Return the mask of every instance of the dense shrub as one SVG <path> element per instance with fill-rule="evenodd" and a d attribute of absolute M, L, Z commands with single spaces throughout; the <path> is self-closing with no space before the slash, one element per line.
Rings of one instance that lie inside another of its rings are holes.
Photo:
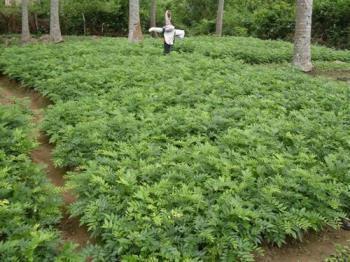
<path fill-rule="evenodd" d="M 313 20 L 314 25 L 313 29 L 314 31 L 313 33 L 315 37 L 319 42 L 338 47 L 350 49 L 350 0 L 324 0 L 322 1 L 315 1 L 315 4 Z"/>
<path fill-rule="evenodd" d="M 327 262 L 346 262 L 350 260 L 350 249 L 349 245 L 341 246 L 342 245 L 337 245 L 336 248 L 336 252 L 330 256 L 324 261 Z"/>
<path fill-rule="evenodd" d="M 69 185 L 80 197 L 70 210 L 100 239 L 93 249 L 96 260 L 154 261 L 158 260 L 181 261 L 203 260 L 208 261 L 253 261 L 253 251 L 258 251 L 262 240 L 282 246 L 287 237 L 301 238 L 305 231 L 313 230 L 318 231 L 327 226 L 337 227 L 341 218 L 347 217 L 349 197 L 350 163 L 348 85 L 312 78 L 282 64 L 272 65 L 252 65 L 236 60 L 234 55 L 224 57 L 219 47 L 233 49 L 230 45 L 235 39 L 210 40 L 199 37 L 192 42 L 193 50 L 184 54 L 174 53 L 169 56 L 161 56 L 161 42 L 148 40 L 143 45 L 129 46 L 125 40 L 103 39 L 98 41 L 72 42 L 61 45 L 40 45 L 7 49 L 0 58 L 0 64 L 6 73 L 33 86 L 57 102 L 47 112 L 44 128 L 56 145 L 55 158 L 57 165 L 76 167 L 79 172 L 69 173 Z M 250 49 L 262 57 L 254 61 L 286 61 L 287 55 L 283 59 L 268 56 L 272 46 L 291 51 L 289 43 L 237 38 L 237 44 L 252 43 Z M 315 48 L 319 59 L 348 59 L 349 52 L 338 52 L 323 48 Z M 216 50 L 220 55 L 214 57 L 206 52 L 214 45 L 218 46 Z M 33 63 L 23 63 L 23 59 L 29 60 Z"/>
<path fill-rule="evenodd" d="M 21 107 L 17 105 L 5 106 L 0 105 L 0 163 L 0 261 L 82 261 L 82 258 L 75 254 L 74 247 L 70 242 L 63 245 L 58 233 L 53 227 L 59 221 L 61 214 L 59 209 L 61 202 L 58 190 L 48 182 L 45 175 L 40 167 L 32 163 L 29 156 L 29 151 L 34 147 L 34 143 L 29 137 L 31 134 L 31 125 L 29 125 L 29 113 Z"/>
<path fill-rule="evenodd" d="M 117 32 L 120 34 L 125 34 L 127 30 L 126 26 L 128 21 L 126 15 L 128 8 L 126 1 L 116 0 L 100 1 L 102 0 L 86 1 L 66 0 L 63 7 L 64 15 L 62 15 L 62 23 L 64 32 L 72 34 L 113 34 Z M 85 24 L 83 23 L 85 18 Z M 85 33 L 84 30 L 84 25 L 85 27 Z"/>
<path fill-rule="evenodd" d="M 253 31 L 255 36 L 265 39 L 292 39 L 291 34 L 292 36 L 294 31 L 295 25 L 294 19 L 295 13 L 295 7 L 285 2 L 278 2 L 273 4 L 268 8 L 260 8 L 254 12 L 254 26 Z"/>

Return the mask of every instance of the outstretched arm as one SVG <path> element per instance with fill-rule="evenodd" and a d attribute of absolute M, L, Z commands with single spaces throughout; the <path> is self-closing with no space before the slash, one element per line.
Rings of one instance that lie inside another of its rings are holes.
<path fill-rule="evenodd" d="M 149 29 L 149 33 L 150 32 L 162 33 L 163 32 L 163 28 L 157 27 L 152 27 Z"/>
<path fill-rule="evenodd" d="M 175 32 L 175 36 L 181 38 L 179 39 L 183 39 L 185 36 L 185 31 L 183 30 L 176 29 Z"/>

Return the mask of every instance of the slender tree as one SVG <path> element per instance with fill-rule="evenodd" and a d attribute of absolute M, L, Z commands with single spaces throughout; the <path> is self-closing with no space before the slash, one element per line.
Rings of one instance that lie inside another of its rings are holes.
<path fill-rule="evenodd" d="M 28 0 L 22 0 L 22 27 L 21 40 L 23 44 L 28 43 L 30 40 L 31 39 L 29 26 L 28 9 Z"/>
<path fill-rule="evenodd" d="M 294 46 L 294 56 L 293 63 L 296 67 L 305 72 L 309 72 L 313 68 L 311 60 L 311 40 L 312 18 L 313 0 L 297 0 L 296 15 L 296 24 Z"/>
<path fill-rule="evenodd" d="M 143 36 L 142 34 L 140 18 L 139 9 L 140 9 L 139 4 L 139 0 L 129 0 L 129 36 L 128 38 L 130 43 L 135 43 L 139 42 L 143 40 Z"/>
<path fill-rule="evenodd" d="M 222 36 L 223 21 L 224 11 L 224 0 L 218 0 L 218 8 L 217 12 L 216 27 L 216 35 L 218 36 Z"/>
<path fill-rule="evenodd" d="M 151 1 L 150 18 L 150 27 L 156 27 L 156 20 L 157 4 L 157 0 L 153 0 Z M 155 36 L 158 34 L 154 32 L 153 31 L 152 35 Z"/>
<path fill-rule="evenodd" d="M 59 18 L 59 0 L 51 0 L 50 13 L 50 40 L 56 43 L 62 42 L 63 40 L 61 33 Z"/>

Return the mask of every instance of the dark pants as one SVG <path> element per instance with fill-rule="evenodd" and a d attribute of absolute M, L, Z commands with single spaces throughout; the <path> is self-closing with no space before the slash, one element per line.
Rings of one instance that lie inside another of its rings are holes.
<path fill-rule="evenodd" d="M 164 53 L 165 55 L 170 53 L 172 51 L 172 47 L 174 46 L 168 44 L 164 42 Z"/>

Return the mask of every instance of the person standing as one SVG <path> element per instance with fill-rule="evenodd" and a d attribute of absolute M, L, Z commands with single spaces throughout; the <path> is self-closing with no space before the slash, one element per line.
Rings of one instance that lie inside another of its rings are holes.
<path fill-rule="evenodd" d="M 165 13 L 165 25 L 163 28 L 155 27 L 151 27 L 148 32 L 153 32 L 162 33 L 164 37 L 164 53 L 165 55 L 169 54 L 172 50 L 174 45 L 175 39 L 175 37 L 184 38 L 185 34 L 185 30 L 174 29 L 176 28 L 172 25 L 171 18 L 172 20 L 171 13 L 168 9 Z"/>

